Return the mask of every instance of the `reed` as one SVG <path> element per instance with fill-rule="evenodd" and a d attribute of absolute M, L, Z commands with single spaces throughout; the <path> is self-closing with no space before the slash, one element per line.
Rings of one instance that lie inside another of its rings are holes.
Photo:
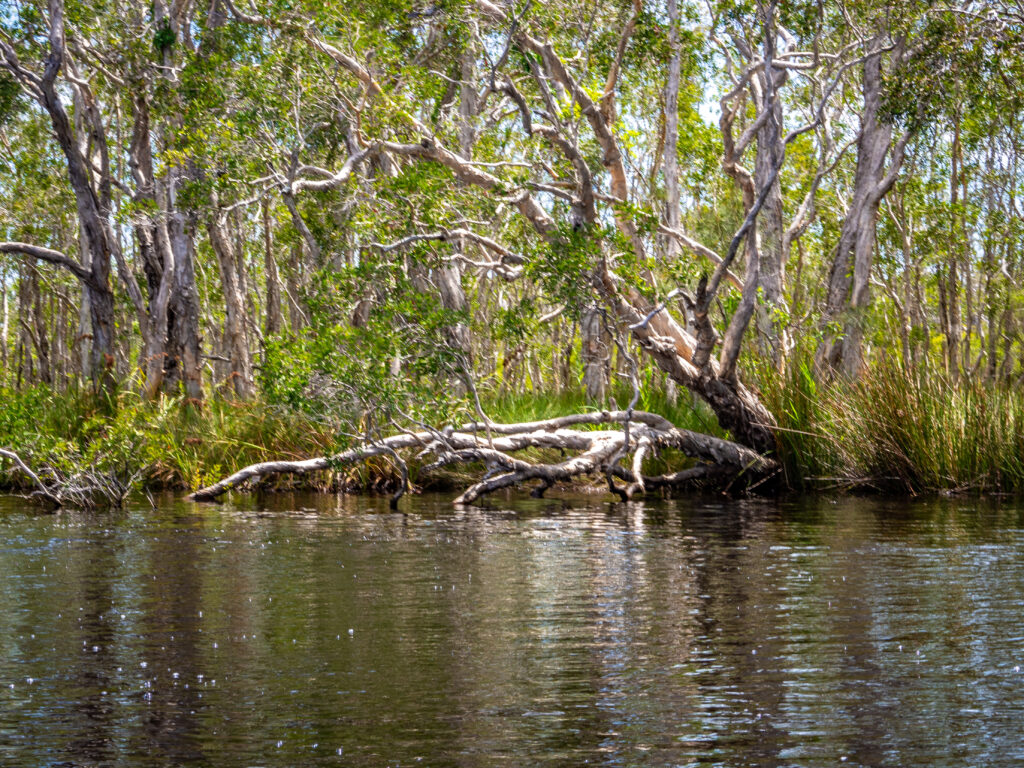
<path fill-rule="evenodd" d="M 949 491 L 983 491 L 1011 492 L 1024 490 L 1024 396 L 1018 390 L 973 379 L 952 381 L 942 373 L 924 370 L 909 372 L 897 367 L 875 367 L 855 385 L 833 393 L 827 406 L 839 436 L 845 462 L 858 472 L 894 483 L 910 492 Z"/>
<path fill-rule="evenodd" d="M 838 381 L 823 387 L 818 384 L 809 361 L 793 365 L 783 384 L 765 390 L 766 400 L 779 416 L 781 454 L 791 487 L 805 489 L 830 484 L 861 485 L 882 490 L 916 494 L 940 492 L 993 492 L 1016 493 L 1024 491 L 1024 394 L 1014 388 L 977 379 L 952 380 L 942 372 L 923 366 L 911 372 L 898 365 L 881 363 L 869 367 L 855 383 Z"/>

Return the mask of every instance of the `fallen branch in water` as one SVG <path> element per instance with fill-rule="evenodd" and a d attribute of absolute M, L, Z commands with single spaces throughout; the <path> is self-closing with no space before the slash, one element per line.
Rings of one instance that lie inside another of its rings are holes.
<path fill-rule="evenodd" d="M 24 475 L 30 479 L 37 490 L 32 493 L 29 497 L 38 497 L 58 507 L 62 506 L 60 497 L 54 494 L 46 484 L 44 484 L 37 474 L 29 468 L 17 453 L 8 449 L 0 449 L 0 456 L 7 458 L 13 461 Z"/>
<path fill-rule="evenodd" d="M 137 473 L 125 479 L 115 473 L 91 469 L 84 469 L 68 474 L 52 466 L 44 466 L 39 473 L 32 470 L 19 454 L 7 448 L 0 448 L 0 457 L 13 461 L 19 471 L 28 478 L 35 490 L 23 497 L 34 500 L 40 500 L 55 509 L 66 507 L 90 509 L 121 507 L 138 477 Z"/>
<path fill-rule="evenodd" d="M 483 477 L 453 500 L 456 505 L 471 504 L 486 494 L 533 480 L 539 481 L 532 494 L 539 497 L 548 487 L 581 476 L 611 474 L 629 483 L 625 488 L 613 485 L 612 490 L 625 500 L 639 491 L 667 487 L 683 488 L 711 483 L 726 486 L 742 480 L 743 484 L 761 481 L 779 470 L 775 461 L 730 441 L 677 428 L 661 416 L 641 411 L 601 411 L 519 424 L 469 423 L 458 428 L 400 433 L 330 456 L 297 461 L 271 461 L 250 465 L 210 486 L 195 491 L 189 498 L 200 501 L 212 500 L 232 489 L 264 477 L 285 473 L 304 473 L 338 468 L 384 454 L 398 459 L 398 451 L 419 449 L 418 458 L 434 456 L 434 461 L 420 469 L 423 474 L 450 464 L 482 463 L 488 468 Z M 641 476 L 640 460 L 633 461 L 632 470 L 617 466 L 617 460 L 632 453 L 642 455 L 661 448 L 674 448 L 703 464 L 680 472 L 652 477 Z M 575 452 L 574 456 L 557 463 L 535 463 L 509 455 L 531 448 Z M 628 430 L 583 430 L 574 427 L 628 423 Z M 405 481 L 391 501 L 393 508 L 405 490 Z"/>

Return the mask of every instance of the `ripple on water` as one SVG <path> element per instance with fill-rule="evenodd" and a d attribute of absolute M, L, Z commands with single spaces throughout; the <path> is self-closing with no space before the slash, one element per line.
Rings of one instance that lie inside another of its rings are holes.
<path fill-rule="evenodd" d="M 181 504 L 116 517 L 40 518 L 0 505 L 0 763 L 127 765 L 337 765 L 427 764 L 680 765 L 1015 765 L 1024 762 L 1024 702 L 1019 695 L 1024 661 L 1024 536 L 1012 516 L 940 505 L 906 507 L 861 500 L 783 505 L 682 502 L 618 505 L 582 498 L 518 501 L 503 508 L 453 513 L 446 498 L 409 498 L 406 514 L 391 514 L 385 500 L 311 497 L 298 504 L 203 507 Z"/>

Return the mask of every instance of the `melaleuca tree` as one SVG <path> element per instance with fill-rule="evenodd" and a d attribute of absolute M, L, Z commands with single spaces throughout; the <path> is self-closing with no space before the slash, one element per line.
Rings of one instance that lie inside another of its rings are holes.
<path fill-rule="evenodd" d="M 198 400 L 210 384 L 237 399 L 265 392 L 279 405 L 359 415 L 378 411 L 421 418 L 440 401 L 479 413 L 478 391 L 574 386 L 604 406 L 622 380 L 671 381 L 703 400 L 734 440 L 765 453 L 776 449 L 775 417 L 745 380 L 755 371 L 775 384 L 815 356 L 822 379 L 840 371 L 851 378 L 889 346 L 906 365 L 931 365 L 939 350 L 949 375 L 1012 376 L 1019 337 L 1018 261 L 1019 12 L 1010 3 L 774 2 L 769 0 L 556 2 L 336 3 L 218 0 L 210 4 L 27 3 L 4 21 L 6 87 L 20 115 L 7 133 L 35 137 L 37 157 L 64 186 L 36 222 L 27 203 L 4 212 L 4 249 L 22 261 L 48 259 L 66 270 L 58 282 L 41 272 L 40 292 L 78 280 L 89 300 L 93 358 L 111 380 L 110 358 L 132 360 L 148 396 L 181 391 Z M 48 187 L 17 167 L 22 150 L 8 150 L 13 174 L 6 199 L 42 200 Z M 27 326 L 49 312 L 26 281 Z"/>

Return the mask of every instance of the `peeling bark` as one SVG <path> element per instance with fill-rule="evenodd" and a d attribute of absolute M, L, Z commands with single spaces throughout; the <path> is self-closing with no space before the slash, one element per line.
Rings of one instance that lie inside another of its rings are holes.
<path fill-rule="evenodd" d="M 580 321 L 581 359 L 583 366 L 583 384 L 588 401 L 602 404 L 609 393 L 610 379 L 610 346 L 603 313 L 599 307 L 591 307 L 584 314 Z"/>
<path fill-rule="evenodd" d="M 281 295 L 280 280 L 274 253 L 269 202 L 265 199 L 262 203 L 262 220 L 264 247 L 264 274 L 266 287 L 265 326 L 265 333 L 269 336 L 276 336 L 280 334 L 283 326 L 283 321 L 281 309 Z"/>
<path fill-rule="evenodd" d="M 669 27 L 668 44 L 671 52 L 665 94 L 665 137 L 663 171 L 666 191 L 666 202 L 665 223 L 671 230 L 679 230 L 681 222 L 678 147 L 678 119 L 681 66 L 679 35 L 679 17 L 678 0 L 669 0 L 667 5 Z M 670 260 L 678 253 L 680 246 L 676 239 L 670 236 L 666 240 L 666 255 Z"/>
<path fill-rule="evenodd" d="M 193 225 L 188 217 L 174 203 L 176 174 L 172 173 L 168 182 L 169 189 L 171 214 L 169 225 L 171 244 L 174 255 L 174 285 L 172 305 L 173 323 L 171 330 L 170 347 L 172 360 L 180 360 L 183 383 L 186 396 L 196 404 L 203 400 L 202 367 L 199 321 L 199 298 L 195 279 Z"/>
<path fill-rule="evenodd" d="M 207 220 L 207 229 L 212 247 L 218 260 L 225 305 L 224 342 L 230 356 L 231 372 L 231 386 L 238 398 L 247 399 L 253 395 L 252 369 L 245 326 L 245 309 L 240 277 L 237 267 L 237 258 L 232 242 L 225 230 L 225 220 L 214 199 L 214 211 Z"/>
<path fill-rule="evenodd" d="M 816 356 L 819 369 L 841 372 L 848 377 L 856 377 L 862 363 L 863 311 L 870 301 L 869 284 L 876 239 L 876 227 L 880 203 L 895 181 L 903 161 L 904 150 L 909 134 L 905 132 L 893 147 L 891 126 L 882 120 L 880 112 L 882 104 L 882 53 L 876 52 L 865 59 L 862 78 L 863 106 L 853 193 L 843 224 L 828 278 L 828 295 L 821 323 L 826 332 Z M 830 327 L 840 323 L 843 329 L 838 333 Z"/>

